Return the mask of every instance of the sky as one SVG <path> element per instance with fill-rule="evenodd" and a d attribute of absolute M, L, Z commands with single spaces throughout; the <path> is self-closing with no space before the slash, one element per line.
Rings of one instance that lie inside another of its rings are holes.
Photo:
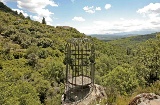
<path fill-rule="evenodd" d="M 29 15 L 31 19 L 37 21 L 42 22 L 42 18 L 44 17 L 48 25 L 57 26 L 70 26 L 75 28 L 82 33 L 87 34 L 85 35 L 96 34 L 110 34 L 108 35 L 117 34 L 122 34 L 127 33 L 131 34 L 138 33 L 142 33 L 159 32 L 160 30 L 160 0 L 0 0 L 2 2 L 12 9 L 13 10 L 18 12 L 18 13 L 22 12 L 26 17 Z"/>

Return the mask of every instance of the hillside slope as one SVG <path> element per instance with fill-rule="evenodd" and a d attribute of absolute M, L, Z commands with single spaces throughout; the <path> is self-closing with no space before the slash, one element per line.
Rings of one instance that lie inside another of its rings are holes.
<path fill-rule="evenodd" d="M 85 35 L 81 33 L 74 28 L 68 26 L 62 27 L 57 27 L 45 25 L 35 21 L 29 19 L 24 17 L 23 14 L 18 14 L 0 2 L 0 43 L 0 94 L 1 92 L 0 99 L 0 104 L 6 104 L 11 105 L 15 104 L 32 105 L 38 105 L 46 103 L 50 105 L 54 104 L 56 105 L 60 104 L 61 93 L 63 92 L 64 74 L 64 66 L 63 62 L 64 56 L 64 49 L 66 41 L 71 38 L 75 38 L 84 37 Z"/>
<path fill-rule="evenodd" d="M 61 95 L 64 91 L 65 67 L 63 63 L 64 55 L 65 44 L 67 39 L 74 38 L 87 37 L 83 34 L 78 31 L 74 28 L 68 26 L 64 26 L 59 27 L 49 26 L 29 19 L 24 17 L 23 14 L 18 14 L 7 7 L 0 2 L 0 60 L 0 104 L 15 105 L 61 105 Z M 101 41 L 95 38 L 88 37 L 90 38 L 94 41 L 96 52 L 96 61 L 95 82 L 105 87 L 108 99 L 100 101 L 102 105 L 107 103 L 109 104 L 118 103 L 118 105 L 127 105 L 126 99 L 130 100 L 131 96 L 139 93 L 143 91 L 153 92 L 160 95 L 160 85 L 158 81 L 160 77 L 160 33 L 156 33 L 156 37 L 153 38 L 149 35 L 147 39 L 143 37 L 139 41 L 139 37 L 131 37 L 123 39 L 107 42 Z M 95 105 L 98 101 L 96 99 Z"/>

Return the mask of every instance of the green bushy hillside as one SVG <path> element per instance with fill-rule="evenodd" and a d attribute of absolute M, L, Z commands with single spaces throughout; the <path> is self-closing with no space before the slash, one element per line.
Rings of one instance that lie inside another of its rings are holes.
<path fill-rule="evenodd" d="M 66 40 L 70 38 L 75 38 L 84 37 L 84 34 L 82 34 L 75 29 L 71 27 L 67 26 L 61 27 L 55 27 L 42 24 L 24 17 L 23 14 L 18 14 L 0 2 L 0 43 L 0 94 L 1 92 L 0 99 L 0 105 L 4 104 L 11 105 L 15 104 L 17 105 L 21 104 L 26 105 L 34 105 L 47 104 L 51 105 L 56 104 L 60 104 L 60 98 L 63 91 L 64 85 L 63 86 L 64 80 L 64 66 L 63 62 L 64 56 L 64 48 Z"/>
<path fill-rule="evenodd" d="M 29 19 L 24 17 L 23 14 L 18 14 L 7 7 L 0 2 L 0 70 L 0 105 L 61 105 L 61 96 L 64 91 L 65 67 L 63 63 L 64 55 L 64 51 L 66 40 L 73 38 L 88 37 L 78 31 L 74 28 L 67 26 L 58 26 L 56 27 L 43 24 Z M 118 103 L 118 105 L 128 105 L 126 99 L 130 100 L 132 96 L 139 93 L 143 91 L 154 92 L 160 95 L 160 85 L 158 81 L 160 77 L 160 33 L 156 33 L 153 35 L 148 35 L 157 37 L 151 37 L 146 39 L 142 37 L 140 41 L 138 37 L 131 37 L 123 39 L 106 42 L 101 41 L 95 38 L 92 38 L 95 44 L 96 50 L 96 65 L 95 82 L 105 87 L 106 92 L 108 96 L 107 100 L 102 101 L 102 105 L 107 103 L 111 105 Z M 94 102 L 97 103 L 98 101 Z"/>

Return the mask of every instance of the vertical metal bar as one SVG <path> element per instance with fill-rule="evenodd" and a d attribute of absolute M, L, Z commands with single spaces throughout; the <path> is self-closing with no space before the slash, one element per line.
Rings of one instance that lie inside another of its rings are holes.
<path fill-rule="evenodd" d="M 78 62 L 77 66 L 78 72 L 78 77 L 80 75 L 79 64 L 80 59 L 79 54 L 80 56 L 80 52 L 79 49 L 80 51 L 79 46 L 79 39 L 77 44 L 78 48 L 78 52 L 77 50 L 78 54 Z"/>
<path fill-rule="evenodd" d="M 93 58 L 93 49 L 91 45 L 91 56 L 90 60 L 91 64 L 91 76 L 92 86 L 94 84 L 93 71 L 93 60 L 92 62 Z"/>
<path fill-rule="evenodd" d="M 68 81 L 68 42 L 65 47 L 65 56 L 66 70 L 66 77 L 65 86 L 65 90 L 64 94 L 66 94 L 66 98 L 69 96 L 67 92 L 68 90 L 68 85 L 67 87 Z"/>
<path fill-rule="evenodd" d="M 95 67 L 95 62 L 93 62 L 93 86 L 94 84 L 94 78 L 95 68 L 94 65 Z M 94 55 L 95 56 L 93 51 L 93 60 L 95 60 L 94 57 L 95 59 Z"/>
<path fill-rule="evenodd" d="M 81 91 L 82 91 L 81 100 L 83 97 L 83 93 L 84 95 L 83 90 L 83 69 L 84 65 L 83 58 L 84 54 L 83 56 L 83 50 L 84 44 L 83 46 L 84 43 L 82 41 L 81 50 L 81 68 L 82 76 L 81 74 L 82 78 L 82 82 Z"/>
<path fill-rule="evenodd" d="M 68 77 L 68 64 L 67 60 L 68 62 L 68 45 L 66 45 L 66 49 L 65 54 L 66 52 L 65 59 L 66 57 L 65 61 L 66 59 L 67 61 L 64 62 L 66 62 L 66 83 L 67 85 Z"/>
<path fill-rule="evenodd" d="M 76 43 L 74 43 L 74 48 L 75 52 L 74 50 L 75 54 L 75 63 L 74 67 L 75 77 L 74 75 L 75 79 L 75 85 L 76 83 L 76 77 L 77 69 L 76 71 L 77 67 L 76 66 L 77 58 L 76 49 L 77 51 L 76 47 L 77 47 Z"/>
<path fill-rule="evenodd" d="M 89 43 L 87 43 L 87 45 L 86 45 L 86 59 L 88 64 L 90 62 L 88 61 L 89 59 L 87 58 L 87 54 L 89 54 L 88 56 L 90 55 L 90 51 L 89 51 Z M 86 66 L 86 73 L 87 73 L 86 75 L 90 78 L 91 78 L 90 73 L 87 72 L 90 72 L 92 70 L 89 68 L 89 64 Z M 88 74 L 88 75 L 87 74 Z"/>
<path fill-rule="evenodd" d="M 72 78 L 71 76 L 72 81 L 72 85 L 71 83 L 73 89 L 73 83 L 74 71 L 74 66 L 72 57 L 74 53 L 73 50 L 74 46 L 72 42 L 71 44 L 71 61 L 72 59 L 71 63 L 72 69 L 71 67 L 72 71 L 71 70 L 72 74 Z"/>
<path fill-rule="evenodd" d="M 87 65 L 88 62 L 87 55 L 87 48 L 88 50 L 87 45 L 86 43 L 85 48 L 85 57 L 84 57 Z M 86 77 L 87 75 L 87 66 L 85 67 L 86 71 Z"/>
<path fill-rule="evenodd" d="M 94 45 L 92 45 L 91 48 L 93 58 L 92 67 L 92 77 L 93 83 L 92 83 L 94 86 L 94 81 L 95 69 L 95 52 Z"/>
<path fill-rule="evenodd" d="M 71 68 L 71 55 L 72 57 L 71 46 L 72 46 L 70 42 L 69 47 L 69 76 L 73 75 L 70 73 L 72 73 Z M 69 93 L 68 91 L 69 95 L 69 101 L 71 98 L 71 90 L 70 83 L 68 83 L 69 91 L 68 89 Z M 70 76 L 70 78 L 71 78 L 71 77 Z"/>
<path fill-rule="evenodd" d="M 83 74 L 84 76 L 83 71 L 83 66 L 85 65 L 83 61 L 83 55 L 84 57 L 83 52 L 83 47 L 81 50 L 81 64 L 82 68 L 81 66 L 82 70 L 81 68 L 82 72 L 82 87 L 83 85 Z"/>

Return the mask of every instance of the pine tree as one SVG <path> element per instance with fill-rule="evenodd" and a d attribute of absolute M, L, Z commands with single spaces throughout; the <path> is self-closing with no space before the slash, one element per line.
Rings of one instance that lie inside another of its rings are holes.
<path fill-rule="evenodd" d="M 46 24 L 45 18 L 43 16 L 42 23 L 42 24 Z"/>
<path fill-rule="evenodd" d="M 21 13 L 20 11 L 19 16 L 24 19 L 26 17 L 22 14 L 24 13 Z"/>
<path fill-rule="evenodd" d="M 30 16 L 27 16 L 26 19 L 31 20 Z"/>

